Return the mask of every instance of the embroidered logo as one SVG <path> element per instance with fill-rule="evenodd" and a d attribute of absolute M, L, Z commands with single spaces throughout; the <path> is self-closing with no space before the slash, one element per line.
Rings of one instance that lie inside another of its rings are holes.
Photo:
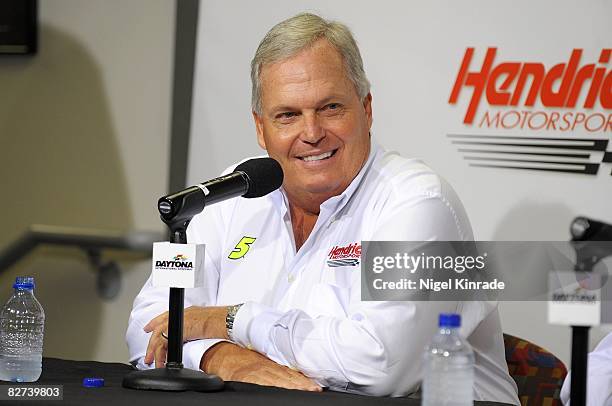
<path fill-rule="evenodd" d="M 250 249 L 250 245 L 256 241 L 256 238 L 245 236 L 244 235 L 236 245 L 232 252 L 231 251 L 227 258 L 235 260 L 244 257 L 249 250 Z"/>
<path fill-rule="evenodd" d="M 361 244 L 356 243 L 352 243 L 348 245 L 343 247 L 335 246 L 332 248 L 328 255 L 327 265 L 331 267 L 350 266 L 357 266 L 360 264 L 361 250 Z"/>

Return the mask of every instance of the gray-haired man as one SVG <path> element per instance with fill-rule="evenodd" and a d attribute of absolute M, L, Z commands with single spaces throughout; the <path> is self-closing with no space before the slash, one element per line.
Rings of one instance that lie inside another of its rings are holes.
<path fill-rule="evenodd" d="M 323 387 L 365 394 L 399 396 L 417 392 L 422 375 L 422 352 L 435 330 L 439 312 L 457 312 L 463 315 L 463 331 L 476 351 L 475 398 L 518 404 L 515 386 L 506 369 L 499 316 L 495 304 L 475 302 L 361 302 L 359 265 L 362 240 L 472 240 L 471 226 L 459 200 L 448 184 L 422 163 L 386 151 L 371 141 L 372 97 L 356 43 L 346 26 L 309 14 L 300 14 L 273 27 L 261 42 L 252 63 L 253 100 L 252 107 L 259 145 L 281 164 L 285 177 L 282 188 L 261 199 L 234 199 L 208 208 L 193 220 L 188 231 L 190 241 L 207 243 L 205 288 L 186 291 L 184 363 L 231 380 L 315 391 Z M 167 343 L 162 334 L 167 330 L 166 291 L 154 289 L 148 281 L 134 303 L 127 335 L 132 360 L 142 368 L 164 365 Z"/>

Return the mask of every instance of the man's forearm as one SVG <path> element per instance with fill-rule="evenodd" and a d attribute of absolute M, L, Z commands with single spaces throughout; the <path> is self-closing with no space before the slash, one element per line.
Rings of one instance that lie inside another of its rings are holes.
<path fill-rule="evenodd" d="M 209 374 L 221 375 L 220 374 L 223 368 L 223 363 L 230 362 L 231 358 L 239 354 L 240 350 L 244 350 L 244 349 L 235 344 L 225 341 L 217 344 L 208 349 L 203 355 L 201 359 L 200 368 L 203 371 Z"/>
<path fill-rule="evenodd" d="M 281 387 L 285 388 L 312 391 L 321 391 L 321 387 L 301 373 L 278 364 L 259 353 L 241 347 L 229 342 L 221 342 L 210 348 L 202 357 L 200 367 L 204 372 L 217 375 L 225 380 L 251 383 L 260 385 Z"/>

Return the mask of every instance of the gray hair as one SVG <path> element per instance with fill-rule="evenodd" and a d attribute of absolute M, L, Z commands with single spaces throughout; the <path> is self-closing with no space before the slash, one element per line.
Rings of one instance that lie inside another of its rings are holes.
<path fill-rule="evenodd" d="M 308 13 L 302 13 L 276 24 L 266 35 L 260 43 L 251 64 L 252 98 L 251 104 L 254 112 L 260 115 L 262 111 L 261 100 L 261 71 L 264 66 L 289 58 L 310 47 L 317 41 L 324 38 L 339 52 L 343 60 L 348 77 L 354 85 L 358 96 L 363 99 L 370 92 L 370 84 L 365 73 L 361 56 L 355 40 L 347 26 L 338 22 L 326 20 L 317 15 Z"/>

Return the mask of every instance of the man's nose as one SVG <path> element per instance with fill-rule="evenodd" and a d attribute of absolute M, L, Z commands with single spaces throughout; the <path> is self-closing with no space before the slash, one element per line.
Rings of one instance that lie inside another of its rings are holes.
<path fill-rule="evenodd" d="M 315 144 L 325 137 L 325 132 L 319 120 L 319 117 L 315 114 L 304 114 L 304 126 L 301 137 L 300 137 L 302 141 L 311 144 Z"/>

